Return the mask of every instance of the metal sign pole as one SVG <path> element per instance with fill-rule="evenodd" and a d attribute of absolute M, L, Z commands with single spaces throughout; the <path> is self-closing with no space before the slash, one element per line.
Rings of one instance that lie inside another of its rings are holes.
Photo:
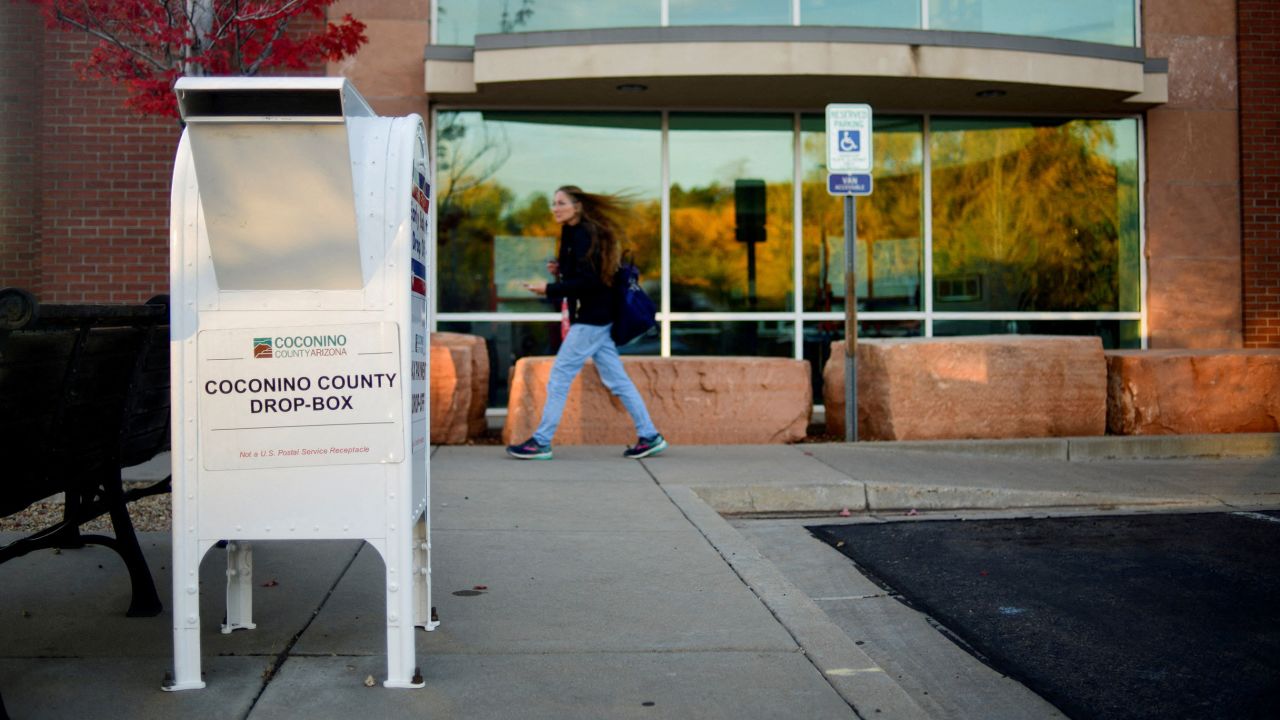
<path fill-rule="evenodd" d="M 845 441 L 857 442 L 857 373 L 856 362 L 858 329 L 857 320 L 856 249 L 856 196 L 872 194 L 874 159 L 873 146 L 872 108 L 865 104 L 830 104 L 826 106 L 825 125 L 827 151 L 828 194 L 844 196 L 845 288 L 846 323 L 845 330 L 846 352 L 845 367 Z"/>
<path fill-rule="evenodd" d="M 847 194 L 844 199 L 845 285 L 846 322 L 845 327 L 846 348 L 845 365 L 845 441 L 850 442 L 857 442 L 857 333 L 856 248 L 856 197 Z"/>

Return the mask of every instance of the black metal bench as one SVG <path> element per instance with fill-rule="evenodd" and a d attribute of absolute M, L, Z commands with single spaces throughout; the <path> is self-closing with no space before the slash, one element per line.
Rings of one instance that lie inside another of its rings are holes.
<path fill-rule="evenodd" d="M 9 288 L 0 290 L 0 517 L 14 514 L 41 500 L 62 493 L 64 498 L 62 521 L 0 547 L 0 563 L 45 548 L 74 548 L 93 543 L 109 547 L 122 556 L 131 577 L 132 596 L 127 616 L 155 616 L 163 609 L 126 508 L 130 500 L 169 491 L 169 479 L 126 491 L 120 469 L 146 461 L 169 447 L 169 414 L 168 301 L 163 295 L 143 305 L 41 305 L 26 291 Z M 79 526 L 104 514 L 109 515 L 116 537 L 82 533 Z"/>

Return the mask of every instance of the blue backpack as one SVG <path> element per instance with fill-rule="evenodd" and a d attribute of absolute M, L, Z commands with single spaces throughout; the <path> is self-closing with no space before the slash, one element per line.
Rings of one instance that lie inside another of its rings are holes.
<path fill-rule="evenodd" d="M 632 263 L 626 262 L 620 268 L 615 276 L 614 286 L 619 294 L 616 311 L 612 325 L 611 336 L 616 345 L 620 347 L 634 340 L 645 333 L 656 324 L 656 306 L 639 283 L 639 269 Z"/>

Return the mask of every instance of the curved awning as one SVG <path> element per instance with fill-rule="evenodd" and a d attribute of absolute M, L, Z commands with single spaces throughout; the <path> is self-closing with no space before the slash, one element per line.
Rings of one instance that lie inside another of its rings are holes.
<path fill-rule="evenodd" d="M 634 28 L 479 35 L 474 46 L 427 46 L 425 56 L 425 89 L 433 102 L 488 105 L 579 107 L 766 108 L 820 107 L 830 102 L 864 101 L 880 109 L 904 111 L 1124 113 L 1167 102 L 1167 61 L 1147 58 L 1143 49 L 1036 37 L 942 31 L 812 27 L 715 27 Z"/>

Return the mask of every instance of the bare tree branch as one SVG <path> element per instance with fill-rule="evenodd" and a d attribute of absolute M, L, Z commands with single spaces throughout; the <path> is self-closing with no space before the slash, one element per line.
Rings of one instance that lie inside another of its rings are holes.
<path fill-rule="evenodd" d="M 70 26 L 117 47 L 135 57 L 140 59 L 162 71 L 167 70 L 168 65 L 128 44 L 115 35 L 89 26 L 66 15 L 60 10 L 56 10 L 55 15 L 57 20 Z"/>

